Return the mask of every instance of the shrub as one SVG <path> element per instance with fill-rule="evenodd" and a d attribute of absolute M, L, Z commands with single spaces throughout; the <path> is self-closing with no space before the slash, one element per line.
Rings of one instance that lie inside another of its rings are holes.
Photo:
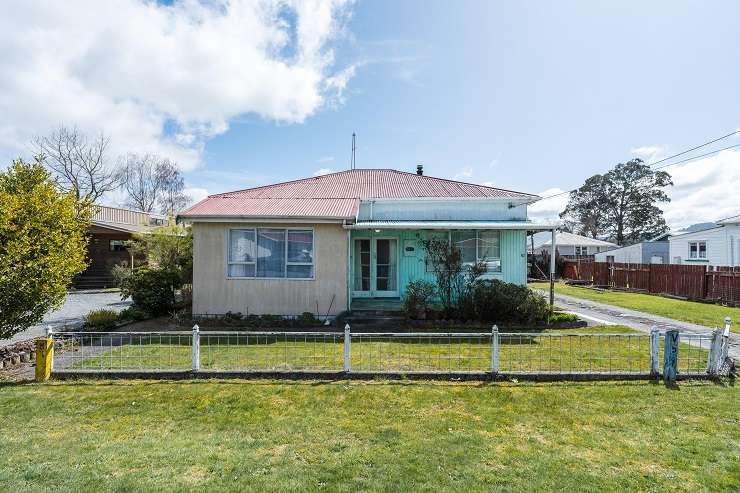
<path fill-rule="evenodd" d="M 130 306 L 118 313 L 118 321 L 136 321 L 143 320 L 148 318 L 148 314 L 142 310 L 134 306 Z"/>
<path fill-rule="evenodd" d="M 551 324 L 556 324 L 574 322 L 578 321 L 579 319 L 577 315 L 569 313 L 555 312 L 547 315 L 546 320 L 548 325 Z"/>
<path fill-rule="evenodd" d="M 544 321 L 549 310 L 544 297 L 526 287 L 497 280 L 478 281 L 472 285 L 467 303 L 468 316 L 481 321 L 505 323 L 532 323 Z"/>
<path fill-rule="evenodd" d="M 115 264 L 111 270 L 111 275 L 113 278 L 116 286 L 120 286 L 127 279 L 132 275 L 132 271 L 130 266 L 119 264 Z"/>
<path fill-rule="evenodd" d="M 114 328 L 115 324 L 119 317 L 118 313 L 112 310 L 102 309 L 90 311 L 85 317 L 85 327 L 89 329 L 98 330 L 104 330 Z"/>
<path fill-rule="evenodd" d="M 312 326 L 312 325 L 316 325 L 321 322 L 315 317 L 313 313 L 309 312 L 303 312 L 298 318 L 297 320 L 300 324 Z"/>
<path fill-rule="evenodd" d="M 406 288 L 406 293 L 403 302 L 406 316 L 411 319 L 425 319 L 431 300 L 435 293 L 436 288 L 434 284 L 424 280 L 417 280 L 409 283 Z"/>
<path fill-rule="evenodd" d="M 180 277 L 178 272 L 169 270 L 154 269 L 143 267 L 135 270 L 133 274 L 124 280 L 121 286 L 122 298 L 131 297 L 136 308 L 144 311 L 153 316 L 159 316 L 172 312 L 175 307 L 175 288 L 180 284 Z"/>

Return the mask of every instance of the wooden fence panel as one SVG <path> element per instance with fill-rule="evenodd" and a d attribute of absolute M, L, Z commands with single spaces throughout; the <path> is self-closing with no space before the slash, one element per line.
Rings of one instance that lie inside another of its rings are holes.
<path fill-rule="evenodd" d="M 740 267 L 709 267 L 706 273 L 706 299 L 732 304 L 740 304 Z"/>
<path fill-rule="evenodd" d="M 650 267 L 650 293 L 669 294 L 694 299 L 704 299 L 706 282 L 705 275 L 706 266 L 659 264 L 652 264 Z"/>

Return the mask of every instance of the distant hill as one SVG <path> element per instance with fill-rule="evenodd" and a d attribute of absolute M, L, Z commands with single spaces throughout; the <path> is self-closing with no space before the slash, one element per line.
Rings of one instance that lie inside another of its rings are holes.
<path fill-rule="evenodd" d="M 675 231 L 675 234 L 692 233 L 705 230 L 714 228 L 719 226 L 715 223 L 711 222 L 705 222 L 693 224 L 685 228 Z"/>

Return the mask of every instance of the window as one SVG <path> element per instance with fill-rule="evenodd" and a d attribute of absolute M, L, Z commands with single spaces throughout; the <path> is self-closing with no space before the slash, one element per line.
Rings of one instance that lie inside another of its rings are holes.
<path fill-rule="evenodd" d="M 613 256 L 606 256 L 607 263 L 613 264 L 615 259 L 615 257 Z"/>
<path fill-rule="evenodd" d="M 589 254 L 587 252 L 588 248 L 589 247 L 584 246 L 575 246 L 575 255 L 578 256 L 584 256 Z"/>
<path fill-rule="evenodd" d="M 313 230 L 263 228 L 249 228 L 229 230 L 228 269 L 228 277 L 312 279 L 314 275 L 313 256 Z"/>
<path fill-rule="evenodd" d="M 124 240 L 110 240 L 109 243 L 109 250 L 113 252 L 118 252 L 125 251 L 125 244 Z"/>
<path fill-rule="evenodd" d="M 470 265 L 480 262 L 486 263 L 487 268 L 487 272 L 501 272 L 500 243 L 500 231 L 492 230 L 457 230 L 449 232 L 449 241 L 461 250 L 462 258 L 464 264 Z M 427 272 L 431 272 L 432 268 L 427 260 L 426 265 Z"/>
<path fill-rule="evenodd" d="M 699 260 L 707 258 L 707 248 L 706 241 L 698 241 L 696 242 L 689 242 L 689 259 Z"/>

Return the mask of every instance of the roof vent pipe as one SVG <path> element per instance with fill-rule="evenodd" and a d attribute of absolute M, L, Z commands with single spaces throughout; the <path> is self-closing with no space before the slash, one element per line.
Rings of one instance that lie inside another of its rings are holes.
<path fill-rule="evenodd" d="M 419 164 L 418 166 L 417 164 L 416 174 L 420 176 L 424 175 L 423 174 L 423 165 Z"/>

